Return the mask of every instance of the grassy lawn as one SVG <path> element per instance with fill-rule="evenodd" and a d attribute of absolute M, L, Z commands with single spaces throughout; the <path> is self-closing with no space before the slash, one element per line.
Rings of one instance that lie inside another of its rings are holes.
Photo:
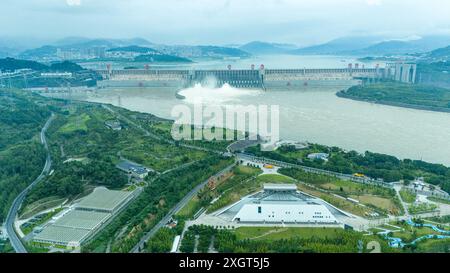
<path fill-rule="evenodd" d="M 450 205 L 450 201 L 446 199 L 439 198 L 433 197 L 427 197 L 427 199 L 433 202 L 439 203 L 446 204 Z"/>
<path fill-rule="evenodd" d="M 450 250 L 450 239 L 444 239 L 442 240 L 427 240 L 422 242 L 418 245 L 417 252 L 424 253 L 448 253 Z"/>
<path fill-rule="evenodd" d="M 399 208 L 397 204 L 391 199 L 372 195 L 370 195 L 364 194 L 366 195 L 356 196 L 351 196 L 351 198 L 355 199 L 366 205 L 371 205 L 381 209 L 393 215 L 400 215 L 402 212 Z"/>
<path fill-rule="evenodd" d="M 242 197 L 258 190 L 259 186 L 253 178 L 262 172 L 260 169 L 241 165 L 234 168 L 233 175 L 229 177 L 224 181 L 220 183 L 216 190 L 218 197 L 220 194 L 220 198 L 218 200 L 208 207 L 207 212 L 210 213 L 238 201 Z"/>
<path fill-rule="evenodd" d="M 181 147 L 171 146 L 153 141 L 147 141 L 143 140 L 138 143 L 133 143 L 133 145 L 129 146 L 122 150 L 122 155 L 126 158 L 148 167 L 149 167 L 158 171 L 163 171 L 169 169 L 174 168 L 183 164 L 202 159 L 206 156 L 206 152 L 195 150 L 191 150 Z"/>
<path fill-rule="evenodd" d="M 322 238 L 337 238 L 342 234 L 338 233 L 343 229 L 335 228 L 302 228 L 290 227 L 286 228 L 280 227 L 240 227 L 232 231 L 236 234 L 238 239 L 263 240 L 276 240 L 294 238 L 294 237 L 301 238 L 309 238 L 313 237 Z"/>
<path fill-rule="evenodd" d="M 342 198 L 340 198 L 330 193 L 320 191 L 310 186 L 302 184 L 298 184 L 298 188 L 302 191 L 311 195 L 322 199 L 336 207 L 350 213 L 363 217 L 367 217 L 368 214 L 374 212 L 371 208 L 362 206 L 359 205 Z"/>
<path fill-rule="evenodd" d="M 393 223 L 393 225 L 401 227 L 404 230 L 396 232 L 393 233 L 393 237 L 397 237 L 402 239 L 403 241 L 407 243 L 412 241 L 422 236 L 432 234 L 441 234 L 439 233 L 434 231 L 430 228 L 426 227 L 413 227 L 409 225 L 406 223 Z"/>
<path fill-rule="evenodd" d="M 299 189 L 304 192 L 322 199 L 343 210 L 359 216 L 366 217 L 371 213 L 375 212 L 372 208 L 359 205 L 349 201 L 344 198 L 340 198 L 330 193 L 321 191 L 305 184 L 298 183 L 292 178 L 285 176 L 273 174 L 269 174 L 265 175 L 260 175 L 255 178 L 232 187 L 226 192 L 213 204 L 208 209 L 208 213 L 219 210 L 219 209 L 232 204 L 238 201 L 243 197 L 252 193 L 262 190 L 263 184 L 268 183 L 284 183 L 289 184 L 296 183 Z M 375 206 L 379 206 L 381 209 L 391 211 L 398 214 L 399 211 L 396 204 L 391 199 L 367 195 L 361 198 L 362 203 L 367 203 Z M 342 181 L 342 186 L 345 186 L 349 189 L 357 183 Z"/>
<path fill-rule="evenodd" d="M 407 203 L 414 203 L 417 195 L 415 193 L 405 189 L 401 189 L 399 193 L 403 201 Z"/>
<path fill-rule="evenodd" d="M 67 198 L 61 198 L 56 196 L 52 196 L 50 197 L 44 198 L 26 206 L 20 216 L 21 219 L 25 219 L 37 214 L 45 210 L 61 205 L 66 199 Z"/>
<path fill-rule="evenodd" d="M 431 217 L 427 219 L 433 222 L 440 223 L 444 224 L 449 223 L 450 223 L 450 215 L 446 215 L 446 216 L 437 217 L 437 216 L 435 217 Z"/>
<path fill-rule="evenodd" d="M 299 169 L 281 169 L 281 173 L 287 175 L 305 183 L 313 185 L 325 190 L 344 196 L 355 195 L 373 195 L 387 198 L 391 198 L 395 196 L 395 191 L 392 189 L 385 188 L 373 185 L 368 185 L 346 180 L 339 179 L 334 177 L 320 174 L 308 173 Z"/>
<path fill-rule="evenodd" d="M 239 172 L 243 174 L 250 175 L 255 175 L 260 173 L 262 172 L 257 170 L 259 169 L 255 169 L 257 168 L 242 165 L 240 165 L 236 167 L 237 172 Z"/>
<path fill-rule="evenodd" d="M 200 201 L 197 195 L 196 195 L 176 214 L 179 216 L 181 216 L 189 218 L 193 217 L 198 210 L 200 209 L 199 207 L 199 203 Z"/>
<path fill-rule="evenodd" d="M 82 131 L 86 132 L 88 128 L 87 123 L 91 118 L 88 114 L 84 113 L 80 114 L 82 115 L 76 116 L 71 116 L 66 124 L 58 130 L 62 133 L 69 133 L 77 131 Z"/>
<path fill-rule="evenodd" d="M 289 177 L 284 176 L 275 174 L 265 174 L 257 177 L 256 180 L 262 187 L 262 184 L 267 183 L 274 183 L 285 184 L 283 183 L 291 184 L 295 183 L 295 180 Z"/>
<path fill-rule="evenodd" d="M 422 204 L 412 205 L 408 207 L 408 211 L 412 214 L 417 214 L 429 212 L 436 210 L 437 206 L 433 204 L 427 203 L 420 203 Z"/>
<path fill-rule="evenodd" d="M 335 194 L 345 198 L 349 197 L 353 199 L 357 200 L 361 203 L 375 208 L 378 213 L 386 214 L 401 215 L 403 212 L 401 205 L 396 195 L 394 190 L 373 185 L 368 185 L 336 178 L 331 176 L 308 173 L 298 169 L 281 169 L 282 173 L 290 176 L 311 186 L 310 190 L 314 187 L 325 191 L 329 194 L 315 190 L 318 192 L 311 194 L 317 197 L 321 198 L 342 209 L 346 208 L 351 210 L 349 212 L 358 215 L 363 216 L 373 211 L 362 209 L 354 204 L 349 204 L 347 200 L 342 200 L 332 194 Z"/>

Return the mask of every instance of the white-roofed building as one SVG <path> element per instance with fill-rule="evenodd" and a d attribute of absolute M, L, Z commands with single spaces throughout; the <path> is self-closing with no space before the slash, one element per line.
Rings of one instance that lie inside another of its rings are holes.
<path fill-rule="evenodd" d="M 264 191 L 297 191 L 297 186 L 294 184 L 264 184 L 263 189 L 264 187 Z"/>
<path fill-rule="evenodd" d="M 320 204 L 309 203 L 301 204 L 295 203 L 289 204 L 285 204 L 273 202 L 273 203 L 249 204 L 245 204 L 234 218 L 233 221 L 244 222 L 253 222 L 276 223 L 297 223 L 301 224 L 328 223 L 332 224 L 337 223 L 336 219 L 326 207 Z"/>
<path fill-rule="evenodd" d="M 113 191 L 103 187 L 97 187 L 92 193 L 81 200 L 75 207 L 79 210 L 88 210 L 114 213 L 126 204 L 129 200 L 133 198 L 133 192 L 123 191 Z"/>
<path fill-rule="evenodd" d="M 296 184 L 265 184 L 263 190 L 259 192 L 243 198 L 238 202 L 217 213 L 218 217 L 226 218 L 238 223 L 243 223 L 278 224 L 282 223 L 291 224 L 339 224 L 339 222 L 332 212 L 338 213 L 337 211 L 319 199 L 309 196 L 298 191 Z"/>
<path fill-rule="evenodd" d="M 64 246 L 68 246 L 69 244 L 73 246 L 77 245 L 78 246 L 90 236 L 90 230 L 73 228 L 55 226 L 51 225 L 42 230 L 42 231 L 33 238 L 33 241 L 40 243 L 52 244 Z"/>
<path fill-rule="evenodd" d="M 56 217 L 47 223 L 46 226 L 40 229 L 33 238 L 34 242 L 52 245 L 65 246 L 69 248 L 75 248 L 79 246 L 94 235 L 106 225 L 116 214 L 123 207 L 136 195 L 135 192 L 115 191 L 109 190 L 103 187 L 98 187 L 91 194 L 85 197 L 77 204 L 66 211 L 62 212 Z"/>

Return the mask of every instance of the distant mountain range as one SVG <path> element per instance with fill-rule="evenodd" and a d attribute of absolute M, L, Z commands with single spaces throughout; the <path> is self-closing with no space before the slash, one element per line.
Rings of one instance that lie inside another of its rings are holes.
<path fill-rule="evenodd" d="M 254 55 L 280 54 L 284 54 L 289 53 L 289 52 L 298 48 L 296 45 L 289 44 L 271 43 L 264 42 L 258 41 L 255 41 L 248 43 L 239 47 L 239 49 L 240 49 Z"/>
<path fill-rule="evenodd" d="M 68 37 L 49 45 L 45 45 L 38 48 L 30 49 L 20 53 L 18 57 L 24 59 L 30 59 L 49 58 L 56 55 L 58 49 L 63 50 L 86 50 L 94 48 L 103 48 L 107 49 L 131 46 L 150 46 L 154 44 L 142 38 L 126 39 L 91 39 L 79 37 Z"/>
<path fill-rule="evenodd" d="M 379 36 L 356 36 L 352 37 L 346 37 L 340 38 L 321 44 L 301 48 L 297 48 L 295 45 L 271 43 L 256 41 L 248 43 L 239 47 L 241 49 L 254 55 L 277 54 L 310 55 L 346 55 L 369 56 L 390 56 L 395 55 L 418 54 L 427 52 L 450 45 L 450 36 L 432 36 L 418 37 L 407 39 L 389 39 Z"/>
<path fill-rule="evenodd" d="M 342 52 L 346 52 L 356 50 L 360 50 L 368 47 L 382 41 L 383 39 L 382 37 L 374 36 L 375 37 L 369 36 L 371 37 L 345 37 L 333 40 L 329 42 L 317 45 L 307 47 L 294 50 L 290 52 L 291 54 L 306 55 L 314 54 L 321 55 L 328 55 L 338 54 Z"/>
<path fill-rule="evenodd" d="M 306 55 L 311 54 L 350 55 L 385 56 L 393 55 L 414 54 L 427 52 L 450 45 L 450 36 L 425 36 L 425 37 L 407 40 L 394 39 L 388 40 L 378 37 L 350 37 L 337 39 L 324 44 L 299 49 L 289 52 L 292 54 Z"/>
<path fill-rule="evenodd" d="M 196 46 L 176 45 L 173 46 L 169 45 L 154 44 L 142 38 L 124 39 L 91 39 L 80 37 L 69 37 L 55 42 L 51 44 L 32 49 L 26 50 L 17 56 L 22 59 L 49 59 L 56 56 L 58 49 L 61 51 L 76 51 L 85 52 L 94 49 L 103 48 L 107 51 L 123 51 L 139 53 L 160 52 L 168 56 L 171 55 L 184 58 L 207 57 L 217 58 L 234 57 L 249 57 L 251 54 L 238 48 L 218 46 L 200 45 Z M 176 58 L 168 58 L 166 59 L 176 60 Z"/>
<path fill-rule="evenodd" d="M 446 47 L 450 45 L 450 36 L 439 36 L 435 35 L 405 39 L 389 39 L 379 36 L 356 36 L 339 38 L 322 44 L 300 48 L 292 44 L 275 43 L 259 41 L 253 41 L 243 45 L 214 46 L 210 45 L 166 45 L 153 43 L 143 38 L 123 39 L 93 39 L 81 37 L 68 37 L 40 47 L 13 54 L 11 47 L 4 43 L 0 45 L 0 57 L 15 56 L 19 58 L 44 61 L 55 59 L 57 51 L 82 52 L 81 56 L 88 54 L 98 54 L 91 51 L 103 48 L 107 51 L 116 50 L 131 50 L 138 53 L 142 50 L 147 51 L 140 53 L 159 52 L 163 54 L 186 58 L 244 58 L 254 55 L 281 54 L 304 55 L 351 55 L 367 57 L 386 57 L 404 55 L 422 55 L 437 49 Z"/>
<path fill-rule="evenodd" d="M 55 46 L 65 48 L 67 47 L 74 48 L 97 47 L 105 47 L 109 48 L 118 47 L 133 46 L 131 45 L 140 46 L 151 46 L 154 44 L 149 41 L 143 38 L 121 39 L 92 39 L 81 37 L 68 37 L 63 39 L 61 39 L 51 44 Z"/>
<path fill-rule="evenodd" d="M 153 49 L 154 48 L 166 54 L 174 55 L 187 58 L 242 58 L 249 57 L 251 54 L 238 48 L 221 46 L 203 45 L 192 46 L 184 45 L 154 45 Z"/>
<path fill-rule="evenodd" d="M 40 59 L 49 58 L 56 55 L 58 47 L 49 45 L 46 45 L 41 47 L 33 49 L 30 49 L 20 53 L 18 57 L 21 59 Z"/>

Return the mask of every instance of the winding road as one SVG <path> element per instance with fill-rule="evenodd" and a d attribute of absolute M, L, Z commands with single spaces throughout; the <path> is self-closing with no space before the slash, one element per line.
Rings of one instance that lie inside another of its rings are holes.
<path fill-rule="evenodd" d="M 20 208 L 28 192 L 48 174 L 50 170 L 52 163 L 51 157 L 48 148 L 47 141 L 45 135 L 48 128 L 53 120 L 55 116 L 52 112 L 51 117 L 47 121 L 42 129 L 40 134 L 41 142 L 44 146 L 47 152 L 47 156 L 45 164 L 43 169 L 40 175 L 26 188 L 16 197 L 11 206 L 5 221 L 6 231 L 9 238 L 11 244 L 13 248 L 16 253 L 28 253 L 23 243 L 20 238 L 17 234 L 14 228 L 14 223 L 16 219 Z"/>
<path fill-rule="evenodd" d="M 194 188 L 178 203 L 170 210 L 168 214 L 167 214 L 147 233 L 142 237 L 138 244 L 135 245 L 129 253 L 138 253 L 144 247 L 144 243 L 148 241 L 151 237 L 155 235 L 158 230 L 166 225 L 174 215 L 182 209 L 201 189 L 205 187 L 210 180 L 210 178 L 198 185 Z M 235 162 L 214 175 L 213 178 L 218 177 L 230 171 L 235 165 Z"/>

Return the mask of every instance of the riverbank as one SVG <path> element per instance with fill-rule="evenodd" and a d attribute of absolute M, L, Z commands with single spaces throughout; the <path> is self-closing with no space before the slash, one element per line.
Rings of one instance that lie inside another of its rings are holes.
<path fill-rule="evenodd" d="M 340 91 L 336 95 L 341 98 L 345 98 L 360 101 L 386 105 L 421 110 L 450 113 L 450 90 L 442 88 L 422 85 L 414 85 L 395 82 L 381 82 L 381 83 L 353 86 L 345 90 Z"/>
<path fill-rule="evenodd" d="M 417 110 L 421 110 L 437 112 L 441 112 L 450 113 L 450 108 L 436 107 L 421 105 L 417 105 L 404 103 L 388 101 L 384 100 L 376 100 L 366 99 L 354 96 L 349 95 L 345 93 L 345 90 L 336 93 L 336 97 L 337 96 L 341 98 L 347 99 L 364 102 L 384 105 L 397 107 L 408 108 Z"/>

